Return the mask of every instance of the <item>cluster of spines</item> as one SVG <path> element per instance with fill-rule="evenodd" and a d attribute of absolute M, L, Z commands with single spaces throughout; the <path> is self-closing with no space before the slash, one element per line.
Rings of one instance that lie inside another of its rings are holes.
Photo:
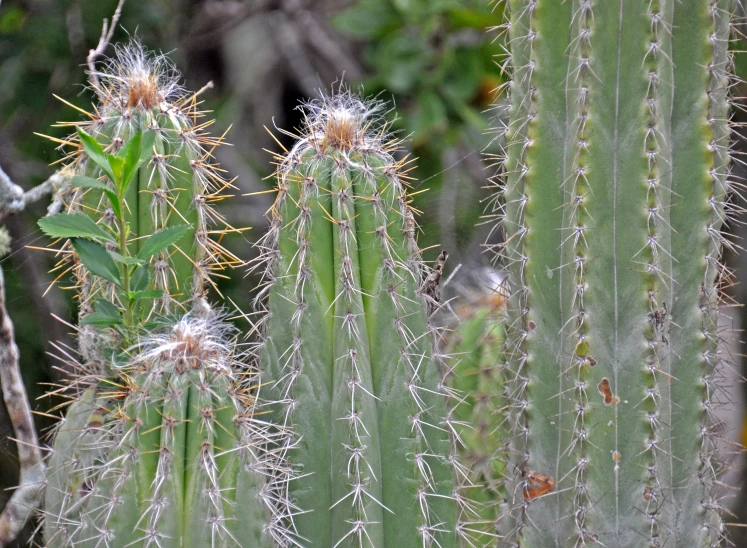
<path fill-rule="evenodd" d="M 273 507 L 264 498 L 264 480 L 267 470 L 259 448 L 272 433 L 254 413 L 258 387 L 257 372 L 247 365 L 246 355 L 238 349 L 232 329 L 216 318 L 187 315 L 172 326 L 170 332 L 145 335 L 133 352 L 131 362 L 123 368 L 121 378 L 85 391 L 75 399 L 67 419 L 59 424 L 47 494 L 46 539 L 49 546 L 121 546 L 128 541 L 143 546 L 162 546 L 185 535 L 196 538 L 207 529 L 210 546 L 241 545 L 261 540 L 265 517 Z M 249 529 L 256 537 L 244 538 Z M 202 479 L 193 485 L 190 478 Z"/>
<path fill-rule="evenodd" d="M 366 416 L 375 414 L 382 403 L 374 394 L 370 379 L 360 373 L 359 360 L 370 359 L 365 324 L 364 298 L 378 299 L 360 289 L 363 272 L 357 249 L 355 202 L 368 203 L 373 210 L 375 242 L 382 261 L 384 281 L 396 317 L 392 319 L 401 341 L 400 361 L 408 367 L 410 377 L 407 386 L 413 408 L 409 419 L 413 438 L 419 441 L 412 457 L 421 477 L 416 499 L 422 525 L 412 534 L 421 537 L 423 546 L 439 545 L 438 537 L 451 532 L 468 539 L 471 533 L 468 522 L 459 521 L 456 532 L 444 529 L 444 522 L 431 509 L 432 497 L 442 497 L 432 479 L 430 459 L 445 461 L 459 470 L 456 454 L 442 455 L 428 442 L 432 431 L 454 432 L 448 415 L 438 424 L 431 423 L 429 400 L 436 394 L 422 384 L 427 370 L 436 365 L 445 374 L 442 355 L 423 350 L 443 338 L 429 319 L 427 333 L 413 333 L 407 325 L 409 316 L 420 313 L 414 300 L 406 294 L 408 286 L 421 286 L 424 268 L 415 238 L 416 223 L 407 192 L 407 159 L 396 161 L 392 158 L 401 143 L 388 137 L 386 124 L 376 129 L 381 103 L 362 101 L 348 91 L 307 104 L 302 135 L 287 134 L 297 140 L 292 149 L 277 157 L 277 199 L 270 212 L 270 228 L 258 245 L 262 255 L 257 262 L 264 268 L 263 283 L 256 302 L 261 310 L 271 289 L 283 277 L 293 279 L 292 345 L 282 354 L 282 375 L 273 383 L 283 397 L 269 405 L 283 405 L 282 424 L 278 425 L 284 442 L 274 453 L 282 482 L 280 502 L 284 519 L 278 520 L 276 538 L 285 538 L 285 544 L 302 542 L 302 531 L 296 531 L 293 516 L 306 510 L 290 505 L 289 485 L 293 480 L 293 449 L 298 441 L 294 426 L 294 413 L 303 413 L 294 398 L 294 385 L 301 373 L 303 341 L 301 326 L 307 308 L 304 293 L 311 277 L 309 257 L 312 223 L 331 223 L 338 271 L 333 300 L 328 315 L 334 307 L 335 340 L 334 373 L 346 377 L 347 403 L 339 410 L 337 419 L 349 423 L 348 438 L 337 441 L 347 455 L 347 488 L 329 510 L 340 504 L 352 505 L 352 518 L 348 520 L 348 530 L 339 538 L 332 539 L 336 546 L 352 540 L 356 546 L 365 546 L 373 542 L 367 530 L 373 514 L 392 511 L 370 493 L 371 482 L 377 482 L 377 449 L 365 424 Z M 281 229 L 292 226 L 296 251 L 287 272 L 279 272 Z M 457 488 L 453 494 L 463 517 L 472 514 L 468 501 Z M 429 312 L 441 306 L 424 291 L 417 298 Z M 283 218 L 284 202 L 292 200 L 299 213 L 292 219 Z M 318 188 L 315 179 L 330 170 L 330 190 Z M 299 187 L 299 196 L 292 199 L 289 184 Z M 440 397 L 446 397 L 450 390 L 439 382 Z M 354 191 L 351 178 L 344 175 L 349 170 L 357 178 Z M 326 197 L 329 211 L 319 204 Z M 400 233 L 392 238 L 392 230 Z M 404 246 L 395 243 L 404 239 Z"/>

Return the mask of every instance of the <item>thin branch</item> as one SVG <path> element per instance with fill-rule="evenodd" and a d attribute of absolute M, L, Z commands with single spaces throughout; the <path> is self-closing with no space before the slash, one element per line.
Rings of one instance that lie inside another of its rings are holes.
<path fill-rule="evenodd" d="M 19 484 L 0 515 L 0 546 L 7 546 L 16 538 L 28 519 L 38 506 L 45 483 L 45 467 L 40 450 L 31 412 L 19 368 L 19 351 L 14 339 L 14 329 L 5 306 L 5 293 L 4 276 L 0 267 L 0 381 L 3 397 L 14 432 L 18 451 L 20 470 Z"/>
<path fill-rule="evenodd" d="M 115 29 L 120 18 L 123 6 L 126 0 L 120 0 L 112 17 L 111 26 L 106 18 L 103 21 L 101 37 L 96 48 L 89 51 L 86 61 L 88 66 L 90 82 L 97 93 L 101 90 L 98 76 L 95 67 L 95 63 L 99 57 L 103 55 L 112 38 Z"/>
<path fill-rule="evenodd" d="M 50 194 L 55 194 L 55 198 L 48 209 L 48 215 L 52 215 L 60 212 L 62 207 L 61 192 L 67 185 L 70 179 L 68 175 L 58 170 L 43 183 L 25 192 L 20 186 L 14 183 L 0 166 L 0 221 L 9 214 L 17 213 L 24 210 L 28 205 L 37 201 Z"/>
<path fill-rule="evenodd" d="M 313 48 L 326 62 L 330 67 L 334 67 L 337 71 L 346 73 L 347 77 L 357 81 L 363 74 L 363 70 L 355 60 L 345 52 L 338 41 L 334 39 L 312 13 L 304 9 L 300 0 L 284 0 L 282 4 L 283 9 L 298 25 L 302 31 L 301 35 L 308 47 Z"/>

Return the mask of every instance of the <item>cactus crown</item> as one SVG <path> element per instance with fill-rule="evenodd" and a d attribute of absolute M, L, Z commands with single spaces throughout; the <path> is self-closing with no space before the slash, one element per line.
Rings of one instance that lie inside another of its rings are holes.
<path fill-rule="evenodd" d="M 112 115 L 116 116 L 128 109 L 138 109 L 146 111 L 157 108 L 163 111 L 168 111 L 172 105 L 177 104 L 187 93 L 181 82 L 181 75 L 166 55 L 151 53 L 136 41 L 126 45 L 116 45 L 114 56 L 107 61 L 104 69 L 96 74 L 100 79 L 100 84 L 94 88 L 100 102 L 99 113 L 103 118 Z M 177 111 L 180 116 L 188 116 L 185 112 Z"/>

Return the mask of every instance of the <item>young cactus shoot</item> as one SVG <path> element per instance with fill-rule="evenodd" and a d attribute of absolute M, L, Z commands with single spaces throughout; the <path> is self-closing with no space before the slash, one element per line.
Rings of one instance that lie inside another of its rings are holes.
<path fill-rule="evenodd" d="M 272 506 L 264 502 L 275 498 L 267 484 L 268 469 L 261 448 L 277 434 L 254 416 L 260 381 L 237 342 L 238 333 L 207 303 L 206 294 L 215 273 L 240 262 L 209 236 L 233 230 L 212 206 L 231 185 L 213 161 L 213 151 L 223 140 L 207 136 L 195 96 L 187 94 L 178 83 L 180 78 L 163 57 L 147 53 L 137 44 L 117 48 L 117 54 L 92 83 L 100 101 L 86 123 L 74 123 L 76 133 L 61 144 L 69 150 L 65 169 L 72 177 L 67 212 L 40 220 L 40 227 L 50 236 L 69 239 L 63 245 L 63 268 L 72 259 L 80 310 L 79 359 L 65 352 L 80 374 L 59 392 L 73 398 L 65 419 L 57 428 L 45 496 L 45 538 L 50 548 L 150 546 L 271 548 Z"/>
<path fill-rule="evenodd" d="M 235 231 L 213 207 L 232 186 L 214 161 L 213 150 L 224 141 L 205 133 L 211 122 L 202 122 L 196 95 L 187 93 L 180 84 L 180 76 L 164 56 L 149 53 L 136 43 L 117 47 L 116 54 L 92 82 L 99 102 L 86 121 L 63 124 L 75 126 L 76 133 L 60 144 L 66 152 L 64 170 L 72 176 L 72 191 L 67 198 L 67 212 L 40 220 L 40 227 L 50 236 L 71 239 L 63 248 L 65 259 L 60 267 L 65 269 L 71 256 L 79 295 L 80 349 L 88 361 L 106 362 L 99 347 L 101 328 L 113 328 L 125 348 L 136 341 L 137 329 L 158 315 L 182 313 L 205 298 L 208 287 L 216 288 L 211 276 L 241 262 L 210 235 Z"/>

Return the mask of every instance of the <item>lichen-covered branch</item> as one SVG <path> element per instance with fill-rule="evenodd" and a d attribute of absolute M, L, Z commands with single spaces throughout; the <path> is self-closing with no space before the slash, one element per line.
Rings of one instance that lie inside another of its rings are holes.
<path fill-rule="evenodd" d="M 8 215 L 22 211 L 29 205 L 38 201 L 49 194 L 55 194 L 55 198 L 48 208 L 48 215 L 57 214 L 61 209 L 62 203 L 59 198 L 60 192 L 69 182 L 69 176 L 59 170 L 52 175 L 44 182 L 27 191 L 12 181 L 0 166 L 0 220 Z"/>
<path fill-rule="evenodd" d="M 5 287 L 3 273 L 0 267 L 0 381 L 3 397 L 15 435 L 20 465 L 20 480 L 18 486 L 0 515 L 0 546 L 6 546 L 15 539 L 24 525 L 39 503 L 45 482 L 45 469 L 26 393 L 19 370 L 19 351 L 14 339 L 14 329 L 5 306 Z"/>

